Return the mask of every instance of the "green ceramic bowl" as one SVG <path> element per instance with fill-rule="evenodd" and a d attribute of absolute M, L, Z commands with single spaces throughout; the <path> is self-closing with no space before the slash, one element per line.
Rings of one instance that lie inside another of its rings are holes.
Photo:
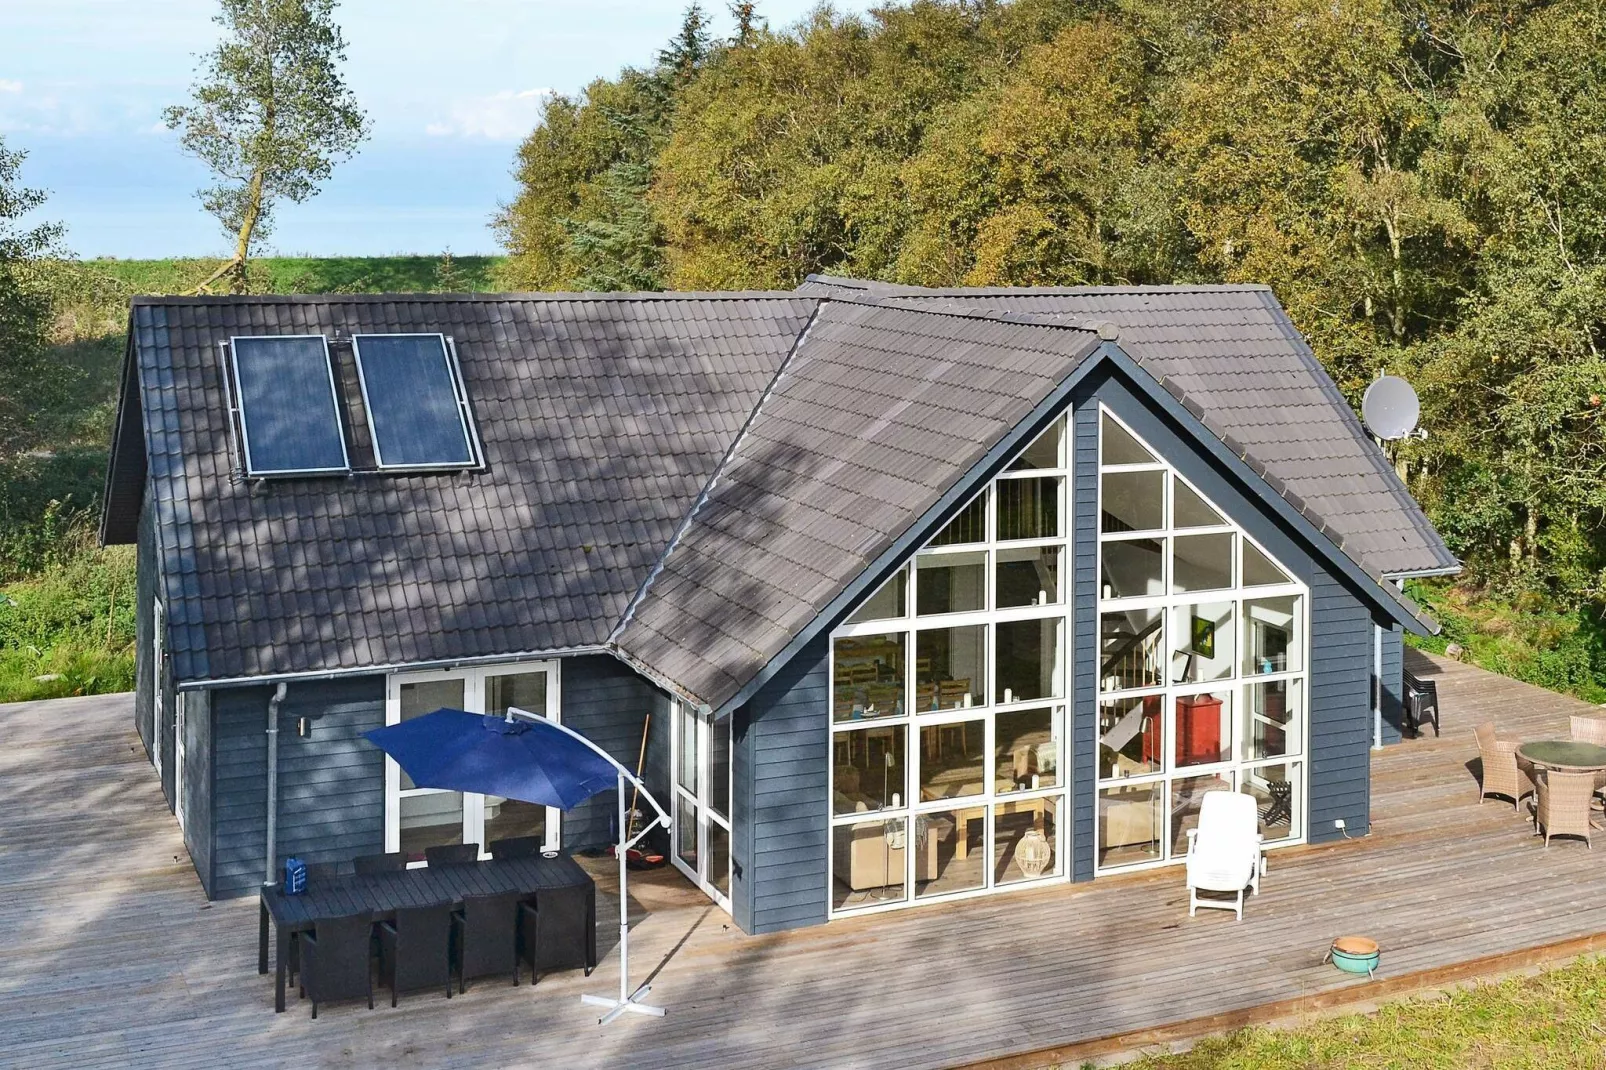
<path fill-rule="evenodd" d="M 1333 964 L 1340 970 L 1354 974 L 1369 974 L 1377 968 L 1380 962 L 1381 955 L 1380 951 L 1364 955 L 1354 955 L 1334 948 L 1331 952 Z"/>

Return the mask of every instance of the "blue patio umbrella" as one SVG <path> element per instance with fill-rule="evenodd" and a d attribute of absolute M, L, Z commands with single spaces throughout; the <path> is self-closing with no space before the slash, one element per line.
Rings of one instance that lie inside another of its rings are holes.
<path fill-rule="evenodd" d="M 573 730 L 530 712 L 511 708 L 506 719 L 444 707 L 425 715 L 364 733 L 365 737 L 395 760 L 416 785 L 497 796 L 569 810 L 611 787 L 616 788 L 620 841 L 616 848 L 620 882 L 620 997 L 582 996 L 585 1003 L 610 1008 L 600 1022 L 611 1021 L 627 1011 L 662 1016 L 663 1009 L 642 1002 L 651 986 L 628 990 L 628 953 L 627 858 L 629 850 L 657 825 L 670 828 L 669 815 L 639 779 L 600 747 Z M 634 786 L 659 815 L 631 837 L 627 826 L 625 796 L 627 782 Z"/>

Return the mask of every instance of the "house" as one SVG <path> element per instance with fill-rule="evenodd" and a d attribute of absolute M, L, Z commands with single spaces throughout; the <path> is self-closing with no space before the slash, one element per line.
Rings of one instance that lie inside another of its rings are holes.
<path fill-rule="evenodd" d="M 672 861 L 749 933 L 1176 862 L 1205 791 L 1226 786 L 1256 795 L 1269 843 L 1315 842 L 1368 832 L 1369 749 L 1398 738 L 1402 633 L 1434 628 L 1398 588 L 1403 577 L 1455 572 L 1457 564 L 1267 289 L 1255 286 L 927 290 L 815 276 L 794 292 L 142 298 L 133 301 L 101 539 L 139 547 L 137 724 L 209 897 L 247 895 L 289 855 L 312 861 L 533 833 L 572 849 L 611 841 L 606 800 L 561 815 L 515 801 L 417 788 L 359 734 L 443 706 L 559 717 L 644 775 L 673 813 Z"/>

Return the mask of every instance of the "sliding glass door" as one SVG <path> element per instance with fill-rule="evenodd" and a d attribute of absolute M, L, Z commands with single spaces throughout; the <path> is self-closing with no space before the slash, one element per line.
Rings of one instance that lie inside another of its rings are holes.
<path fill-rule="evenodd" d="M 404 851 L 411 863 L 422 862 L 427 847 L 464 843 L 480 843 L 482 858 L 492 840 L 539 835 L 547 847 L 558 847 L 558 810 L 490 795 L 417 786 L 392 760 L 386 759 L 386 851 Z M 395 724 L 445 707 L 505 716 L 513 708 L 557 720 L 559 715 L 557 662 L 527 664 L 391 676 L 387 689 L 387 723 Z"/>
<path fill-rule="evenodd" d="M 698 714 L 691 706 L 678 702 L 673 711 L 672 738 L 674 785 L 672 804 L 674 825 L 672 858 L 676 866 L 725 909 L 730 910 L 731 834 L 730 811 L 731 785 L 730 736 L 731 718 L 716 720 Z"/>

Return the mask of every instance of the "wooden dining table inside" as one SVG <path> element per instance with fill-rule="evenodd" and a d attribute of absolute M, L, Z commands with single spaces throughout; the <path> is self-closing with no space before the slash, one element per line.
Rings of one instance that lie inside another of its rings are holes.
<path fill-rule="evenodd" d="M 360 876 L 325 877 L 308 881 L 304 892 L 287 896 L 278 883 L 260 888 L 258 973 L 268 973 L 268 943 L 270 919 L 276 932 L 275 961 L 275 1012 L 285 1011 L 287 966 L 292 933 L 311 931 L 318 919 L 371 911 L 376 922 L 394 919 L 397 909 L 460 904 L 469 897 L 519 891 L 533 899 L 539 912 L 543 895 L 580 894 L 585 896 L 587 971 L 597 964 L 595 890 L 593 879 L 564 851 L 554 856 L 492 860 Z"/>

